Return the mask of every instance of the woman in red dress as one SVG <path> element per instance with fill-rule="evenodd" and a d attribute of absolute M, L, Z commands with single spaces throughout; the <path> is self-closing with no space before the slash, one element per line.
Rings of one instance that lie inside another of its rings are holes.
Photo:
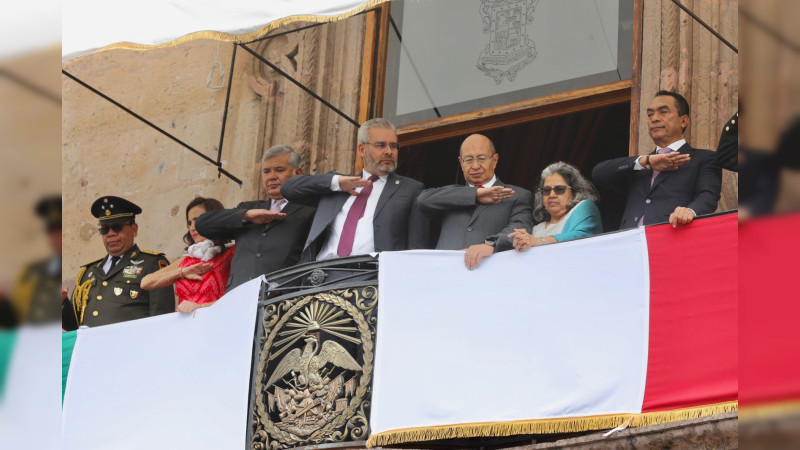
<path fill-rule="evenodd" d="M 182 312 L 190 312 L 198 308 L 209 306 L 215 302 L 225 293 L 225 289 L 230 272 L 231 261 L 235 250 L 232 244 L 218 243 L 199 235 L 195 228 L 195 220 L 206 211 L 223 209 L 223 205 L 218 200 L 211 198 L 197 197 L 186 206 L 187 232 L 183 239 L 187 244 L 187 254 L 178 259 L 168 266 L 143 278 L 141 285 L 142 289 L 151 290 L 174 284 L 177 297 L 179 301 L 177 311 Z"/>

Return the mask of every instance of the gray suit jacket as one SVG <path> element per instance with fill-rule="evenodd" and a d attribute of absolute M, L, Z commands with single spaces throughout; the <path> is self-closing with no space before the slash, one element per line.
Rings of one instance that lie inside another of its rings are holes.
<path fill-rule="evenodd" d="M 483 243 L 487 237 L 497 237 L 495 252 L 513 249 L 513 241 L 506 236 L 513 232 L 515 228 L 523 228 L 530 232 L 533 225 L 532 212 L 533 194 L 526 189 L 502 183 L 498 178 L 493 186 L 504 186 L 512 189 L 516 192 L 511 198 L 503 200 L 498 204 L 481 204 L 476 201 L 477 188 L 466 185 L 454 185 L 424 190 L 418 199 L 420 209 L 433 220 L 441 224 L 441 230 L 436 249 L 449 250 L 461 250 L 475 244 Z"/>
<path fill-rule="evenodd" d="M 423 184 L 415 180 L 394 174 L 390 174 L 377 204 L 373 218 L 374 244 L 376 251 L 392 251 L 423 248 L 429 248 L 430 224 L 416 205 L 416 198 L 424 188 Z M 295 176 L 284 182 L 281 187 L 282 196 L 292 202 L 298 202 L 316 206 L 317 210 L 301 256 L 301 262 L 314 261 L 326 242 L 332 223 L 351 194 L 344 192 L 334 192 L 329 188 L 334 175 L 342 175 L 330 172 L 326 174 Z"/>
<path fill-rule="evenodd" d="M 207 238 L 217 240 L 236 239 L 236 246 L 226 292 L 251 279 L 297 264 L 299 260 L 304 241 L 314 215 L 314 208 L 293 202 L 287 203 L 282 212 L 287 214 L 284 219 L 260 225 L 242 221 L 243 214 L 250 209 L 269 209 L 270 201 L 250 201 L 241 203 L 234 209 L 217 210 L 206 212 L 198 218 L 195 225 L 199 234 Z"/>

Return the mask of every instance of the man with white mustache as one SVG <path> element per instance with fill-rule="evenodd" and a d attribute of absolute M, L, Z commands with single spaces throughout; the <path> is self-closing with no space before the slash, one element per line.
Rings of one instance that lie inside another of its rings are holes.
<path fill-rule="evenodd" d="M 376 118 L 364 123 L 359 129 L 357 151 L 363 160 L 364 168 L 361 174 L 352 176 L 333 173 L 297 176 L 286 181 L 281 188 L 282 195 L 289 200 L 316 206 L 317 210 L 301 258 L 301 263 L 383 251 L 393 251 L 428 247 L 429 224 L 416 205 L 416 198 L 425 186 L 420 182 L 394 173 L 397 166 L 398 150 L 398 141 L 394 125 L 386 119 Z"/>

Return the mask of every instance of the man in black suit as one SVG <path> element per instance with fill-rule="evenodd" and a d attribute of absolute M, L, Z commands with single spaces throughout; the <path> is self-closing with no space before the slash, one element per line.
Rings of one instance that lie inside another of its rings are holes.
<path fill-rule="evenodd" d="M 674 227 L 688 224 L 698 215 L 713 213 L 716 209 L 720 196 L 721 182 L 721 170 L 715 161 L 715 152 L 708 150 L 694 149 L 683 139 L 683 132 L 689 124 L 689 105 L 685 98 L 679 94 L 667 91 L 659 91 L 647 109 L 649 133 L 657 148 L 646 155 L 618 158 L 602 162 L 593 169 L 592 176 L 598 186 L 627 197 L 621 225 L 622 229 L 668 221 Z"/>
<path fill-rule="evenodd" d="M 529 190 L 503 183 L 496 177 L 495 170 L 499 157 L 491 140 L 481 134 L 473 134 L 465 139 L 461 146 L 459 160 L 467 184 L 428 189 L 421 194 L 418 201 L 423 212 L 442 225 L 436 249 L 447 250 L 465 250 L 465 264 L 470 271 L 477 266 L 482 259 L 496 252 L 513 249 L 513 241 L 507 236 L 516 229 L 525 229 L 530 231 L 533 225 L 532 211 L 533 195 Z"/>
<path fill-rule="evenodd" d="M 280 189 L 282 184 L 293 177 L 302 173 L 300 166 L 302 156 L 291 147 L 286 145 L 278 145 L 272 147 L 264 153 L 261 166 L 262 182 L 268 199 L 240 203 L 237 208 L 209 211 L 198 218 L 195 225 L 199 234 L 207 238 L 217 240 L 236 239 L 235 253 L 231 265 L 231 271 L 226 292 L 249 280 L 297 264 L 303 247 L 304 240 L 314 216 L 314 208 L 284 199 L 281 195 Z"/>
<path fill-rule="evenodd" d="M 326 174 L 298 176 L 286 181 L 281 188 L 282 195 L 291 201 L 301 202 L 317 206 L 316 214 L 305 244 L 301 261 L 306 262 L 384 251 L 402 250 L 428 247 L 429 224 L 417 207 L 416 198 L 424 187 L 420 182 L 394 173 L 397 166 L 398 146 L 395 127 L 388 120 L 377 118 L 366 122 L 359 128 L 357 152 L 363 158 L 364 168 L 361 174 L 354 176 L 347 176 L 331 172 Z"/>

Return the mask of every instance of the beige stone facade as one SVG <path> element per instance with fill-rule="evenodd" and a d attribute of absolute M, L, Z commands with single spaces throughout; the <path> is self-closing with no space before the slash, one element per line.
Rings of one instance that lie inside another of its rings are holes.
<path fill-rule="evenodd" d="M 356 126 L 341 117 L 241 48 L 237 51 L 221 159 L 222 167 L 242 181 L 241 185 L 218 173 L 215 166 L 66 76 L 62 78 L 64 108 L 62 128 L 64 211 L 64 278 L 70 280 L 82 264 L 105 255 L 95 220 L 88 211 L 92 201 L 103 195 L 118 195 L 142 206 L 137 242 L 141 248 L 165 252 L 170 260 L 182 255 L 185 245 L 181 239 L 186 230 L 185 205 L 197 195 L 217 198 L 228 208 L 240 202 L 265 197 L 260 183 L 259 166 L 263 152 L 274 144 L 290 144 L 303 153 L 305 172 L 353 171 Z M 63 65 L 65 70 L 215 161 L 219 144 L 233 44 L 203 40 L 149 51 L 111 50 L 78 58 Z M 360 91 L 361 53 L 365 16 L 357 16 L 337 23 L 313 28 L 247 45 L 351 117 L 356 117 Z M 297 24 L 274 32 L 279 33 L 304 25 Z"/>
<path fill-rule="evenodd" d="M 354 155 L 356 127 L 239 47 L 237 51 L 221 159 L 222 167 L 243 181 L 241 186 L 217 172 L 216 167 L 68 78 L 62 77 L 63 106 L 62 139 L 64 211 L 64 278 L 70 280 L 81 264 L 104 255 L 95 220 L 89 213 L 89 205 L 102 194 L 124 196 L 143 207 L 137 241 L 142 248 L 163 251 L 171 260 L 183 254 L 184 206 L 196 195 L 219 198 L 226 207 L 263 196 L 257 169 L 263 151 L 274 144 L 291 144 L 303 153 L 305 172 L 353 171 L 357 164 Z M 64 63 L 63 69 L 123 104 L 215 161 L 217 157 L 233 44 L 202 40 L 145 51 L 115 50 L 87 55 Z M 657 89 L 674 89 L 684 94 L 692 106 L 692 122 L 686 138 L 698 148 L 716 148 L 721 128 L 738 107 L 738 57 L 669 0 L 643 1 L 641 83 L 636 87 L 639 109 L 638 150 L 645 151 L 652 147 L 646 128 L 645 109 Z M 370 117 L 364 107 L 364 51 L 373 37 L 367 13 L 329 25 L 314 27 L 248 45 L 255 53 L 261 55 L 359 122 Z M 683 2 L 736 45 L 738 28 L 736 0 Z M 737 206 L 738 175 L 725 171 L 721 211 Z M 275 31 L 273 35 L 306 25 L 300 23 Z"/>

